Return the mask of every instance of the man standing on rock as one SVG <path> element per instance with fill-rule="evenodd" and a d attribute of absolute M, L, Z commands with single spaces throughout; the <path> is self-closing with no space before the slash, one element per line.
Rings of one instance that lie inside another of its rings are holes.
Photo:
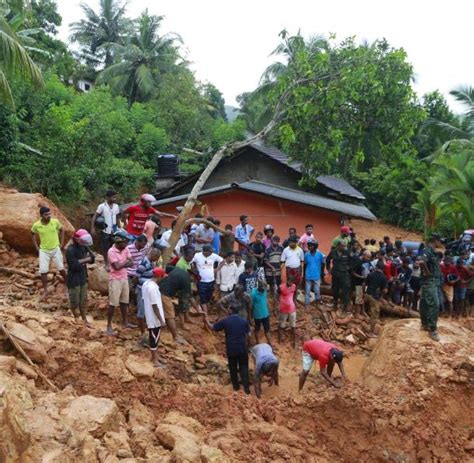
<path fill-rule="evenodd" d="M 305 383 L 307 377 L 315 360 L 319 361 L 320 370 L 321 374 L 326 381 L 335 387 L 341 387 L 340 382 L 331 377 L 336 362 L 341 373 L 342 380 L 346 379 L 343 363 L 343 352 L 338 349 L 334 344 L 325 341 L 321 339 L 312 339 L 312 341 L 308 335 L 305 335 L 305 341 L 303 345 L 303 351 L 302 355 L 303 367 L 299 377 L 299 391 L 301 391 Z"/>
<path fill-rule="evenodd" d="M 161 280 L 167 276 L 165 272 L 162 268 L 154 268 L 152 272 L 153 274 L 152 278 L 144 283 L 142 289 L 142 294 L 144 303 L 145 317 L 149 333 L 149 346 L 151 354 L 151 360 L 154 366 L 160 368 L 164 366 L 158 361 L 157 350 L 161 329 L 161 327 L 165 326 L 164 313 L 161 296 L 158 284 Z"/>
<path fill-rule="evenodd" d="M 99 217 L 103 223 L 102 228 L 100 231 L 100 246 L 106 269 L 109 269 L 107 258 L 108 251 L 113 244 L 113 233 L 117 232 L 118 225 L 118 221 L 120 214 L 120 209 L 117 203 L 117 193 L 112 190 L 108 190 L 105 195 L 105 201 L 98 206 L 91 220 L 91 233 L 95 235 L 96 229 L 96 222 Z"/>
<path fill-rule="evenodd" d="M 48 295 L 48 274 L 51 262 L 52 260 L 63 278 L 65 285 L 67 277 L 64 267 L 62 251 L 64 250 L 64 245 L 65 235 L 64 230 L 59 220 L 52 218 L 51 211 L 48 207 L 44 206 L 40 208 L 40 214 L 41 218 L 33 224 L 31 230 L 33 243 L 39 254 L 39 267 L 43 288 L 43 293 L 42 300 L 46 300 Z"/>
<path fill-rule="evenodd" d="M 127 268 L 133 266 L 133 262 L 132 257 L 128 248 L 128 239 L 126 235 L 121 233 L 117 233 L 114 238 L 114 245 L 108 250 L 108 260 L 110 265 L 109 278 L 109 305 L 107 317 L 107 335 L 112 336 L 116 334 L 113 330 L 112 323 L 115 307 L 120 306 L 123 327 L 136 327 L 128 323 L 129 286 L 128 281 Z"/>
<path fill-rule="evenodd" d="M 77 308 L 79 310 L 81 317 L 86 327 L 92 327 L 88 321 L 86 316 L 87 296 L 87 264 L 95 262 L 95 255 L 89 250 L 92 245 L 92 237 L 85 229 L 79 229 L 74 234 L 72 239 L 73 243 L 69 245 L 66 251 L 66 260 L 68 265 L 67 284 L 71 308 L 75 320 L 78 320 Z"/>
<path fill-rule="evenodd" d="M 239 372 L 241 379 L 246 394 L 250 394 L 248 364 L 248 352 L 247 348 L 248 338 L 250 331 L 250 326 L 248 321 L 238 315 L 240 305 L 231 306 L 230 315 L 224 319 L 212 325 L 208 320 L 206 311 L 203 313 L 205 322 L 210 329 L 214 331 L 219 331 L 224 330 L 225 334 L 226 350 L 228 361 L 228 366 L 234 391 L 238 391 L 240 387 L 238 376 Z"/>
<path fill-rule="evenodd" d="M 430 238 L 427 245 L 423 250 L 419 257 L 419 261 L 421 270 L 421 288 L 420 307 L 421 329 L 429 332 L 429 335 L 435 342 L 440 340 L 437 330 L 437 325 L 440 303 L 439 305 L 438 287 L 441 276 L 441 272 L 439 263 L 435 249 L 441 246 L 440 235 L 433 233 Z"/>
<path fill-rule="evenodd" d="M 279 383 L 279 378 L 278 374 L 279 360 L 274 354 L 270 344 L 262 343 L 256 345 L 249 350 L 253 355 L 255 362 L 255 367 L 254 386 L 256 395 L 259 399 L 261 396 L 261 383 L 262 377 L 268 378 L 268 385 L 271 386 L 274 384 L 278 387 Z"/>

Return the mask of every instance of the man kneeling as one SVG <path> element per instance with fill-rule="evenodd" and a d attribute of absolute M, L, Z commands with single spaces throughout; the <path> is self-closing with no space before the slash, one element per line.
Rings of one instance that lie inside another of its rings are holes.
<path fill-rule="evenodd" d="M 299 379 L 299 391 L 301 391 L 315 359 L 319 362 L 320 370 L 321 374 L 325 380 L 335 387 L 341 387 L 341 383 L 331 377 L 335 362 L 337 364 L 342 376 L 342 380 L 346 379 L 344 368 L 342 363 L 343 359 L 343 352 L 341 351 L 333 344 L 320 339 L 316 339 L 310 340 L 309 336 L 305 336 L 305 341 L 303 345 L 303 352 L 302 356 L 303 364 L 303 369 L 300 374 Z"/>

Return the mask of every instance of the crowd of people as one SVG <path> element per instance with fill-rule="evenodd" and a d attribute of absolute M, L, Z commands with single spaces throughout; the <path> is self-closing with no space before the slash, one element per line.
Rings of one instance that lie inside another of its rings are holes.
<path fill-rule="evenodd" d="M 232 384 L 235 390 L 239 389 L 239 373 L 245 392 L 249 394 L 248 353 L 252 353 L 256 363 L 255 390 L 259 397 L 261 378 L 267 375 L 269 383 L 278 385 L 278 360 L 273 349 L 274 343 L 271 335 L 272 313 L 277 321 L 278 342 L 282 343 L 288 331 L 291 344 L 296 349 L 297 289 L 304 291 L 304 310 L 321 303 L 321 286 L 330 277 L 333 299 L 333 310 L 356 317 L 370 316 L 371 336 L 376 336 L 375 329 L 382 299 L 419 311 L 423 329 L 428 330 L 432 339 L 438 340 L 437 317 L 440 312 L 453 316 L 470 314 L 474 291 L 474 254 L 451 255 L 436 251 L 441 245 L 438 235 L 433 235 L 427 244 L 409 250 L 400 239 L 392 243 L 388 236 L 378 243 L 373 238 L 360 242 L 351 228 L 344 225 L 333 241 L 327 256 L 320 250 L 314 226 L 308 223 L 300 237 L 295 227 L 289 227 L 287 238 L 280 238 L 270 224 L 256 231 L 244 214 L 237 225 L 227 224 L 222 228 L 218 219 L 197 214 L 177 236 L 173 232 L 177 225 L 177 217 L 163 213 L 152 207 L 153 195 L 141 195 L 139 203 L 120 210 L 116 192 L 108 191 L 92 218 L 90 230 L 78 229 L 66 250 L 63 227 L 47 207 L 40 208 L 40 219 L 32 225 L 33 242 L 38 251 L 44 298 L 48 297 L 48 272 L 52 261 L 66 282 L 72 314 L 87 326 L 87 265 L 95 261 L 92 236 L 98 234 L 100 248 L 109 277 L 109 302 L 106 334 L 115 337 L 113 320 L 116 309 L 120 309 L 122 327 L 126 329 L 140 328 L 140 344 L 149 346 L 153 365 L 164 367 L 157 354 L 161 329 L 166 326 L 177 344 L 187 343 L 180 333 L 190 321 L 189 311 L 192 306 L 202 315 L 205 326 L 214 331 L 225 331 L 227 357 Z M 315 359 L 319 362 L 322 375 L 330 384 L 339 387 L 342 381 L 332 378 L 334 363 L 338 364 L 343 380 L 342 352 L 334 345 L 318 339 L 304 339 L 300 390 Z M 137 326 L 129 321 L 129 303 L 136 307 Z M 171 260 L 163 266 L 163 253 L 173 247 Z M 172 221 L 170 230 L 162 227 L 161 217 L 170 217 Z M 67 260 L 67 274 L 63 262 L 63 249 Z M 255 346 L 249 350 L 251 337 Z M 261 342 L 261 331 L 266 341 Z M 210 315 L 217 318 L 213 324 Z"/>

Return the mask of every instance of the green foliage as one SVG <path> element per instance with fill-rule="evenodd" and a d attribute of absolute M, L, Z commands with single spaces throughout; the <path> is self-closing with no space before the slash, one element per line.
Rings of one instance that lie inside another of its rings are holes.
<path fill-rule="evenodd" d="M 208 83 L 202 86 L 202 94 L 208 104 L 208 110 L 210 115 L 215 119 L 222 118 L 225 122 L 227 119 L 225 108 L 225 101 L 222 94 L 213 84 Z"/>
<path fill-rule="evenodd" d="M 161 153 L 165 153 L 168 149 L 170 145 L 170 140 L 166 132 L 163 128 L 157 127 L 150 123 L 145 123 L 140 134 L 137 137 L 137 145 L 136 152 L 137 159 L 141 164 L 150 166 L 151 167 L 155 165 L 157 155 Z"/>

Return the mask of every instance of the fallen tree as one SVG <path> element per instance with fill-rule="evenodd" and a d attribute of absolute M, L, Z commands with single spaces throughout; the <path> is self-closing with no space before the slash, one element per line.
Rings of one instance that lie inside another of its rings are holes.
<path fill-rule="evenodd" d="M 419 312 L 414 311 L 402 306 L 396 305 L 384 299 L 380 299 L 380 311 L 388 315 L 393 315 L 397 316 L 401 318 L 419 318 Z M 329 285 L 321 285 L 320 291 L 322 295 L 333 296 L 332 289 Z"/>

